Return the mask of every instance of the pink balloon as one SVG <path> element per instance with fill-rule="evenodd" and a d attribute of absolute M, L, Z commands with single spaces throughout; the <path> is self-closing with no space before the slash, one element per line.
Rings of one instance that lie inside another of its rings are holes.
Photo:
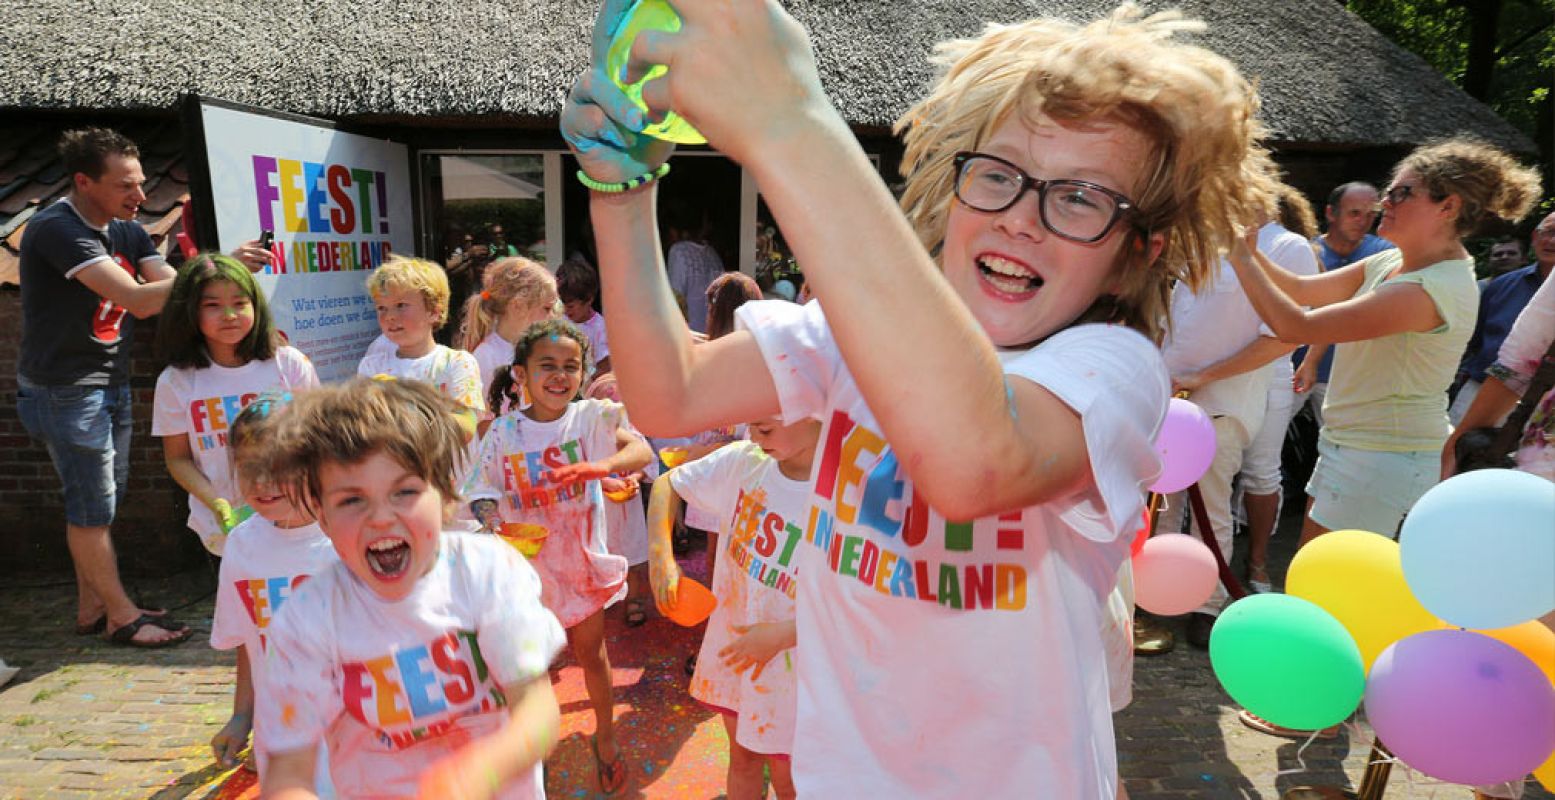
<path fill-rule="evenodd" d="M 1219 580 L 1218 568 L 1213 555 L 1206 545 L 1194 538 L 1180 533 L 1165 533 L 1148 538 L 1133 562 L 1136 604 L 1153 613 L 1168 616 L 1187 613 L 1200 607 L 1208 600 Z"/>
<path fill-rule="evenodd" d="M 1216 449 L 1216 434 L 1211 419 L 1199 406 L 1179 398 L 1172 398 L 1155 445 L 1162 462 L 1162 473 L 1149 490 L 1163 494 L 1180 491 L 1197 482 L 1212 464 Z"/>
<path fill-rule="evenodd" d="M 1477 633 L 1461 630 L 1434 630 L 1407 637 L 1386 648 L 1371 668 L 1364 699 L 1366 714 L 1378 737 L 1400 760 L 1431 777 L 1457 784 L 1489 784 L 1520 779 L 1542 764 L 1555 748 L 1555 688 L 1531 660 L 1505 643 Z"/>

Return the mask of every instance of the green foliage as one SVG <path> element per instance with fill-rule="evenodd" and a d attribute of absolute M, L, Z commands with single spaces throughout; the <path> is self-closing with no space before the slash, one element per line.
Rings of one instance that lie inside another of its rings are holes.
<path fill-rule="evenodd" d="M 1490 95 L 1484 100 L 1501 115 L 1531 137 L 1535 134 L 1537 105 L 1548 95 L 1555 64 L 1555 27 L 1555 0 L 1348 0 L 1344 5 L 1396 43 L 1424 59 L 1451 80 L 1460 85 L 1468 68 L 1471 21 L 1470 6 L 1498 2 L 1501 8 L 1497 26 L 1497 52 Z"/>

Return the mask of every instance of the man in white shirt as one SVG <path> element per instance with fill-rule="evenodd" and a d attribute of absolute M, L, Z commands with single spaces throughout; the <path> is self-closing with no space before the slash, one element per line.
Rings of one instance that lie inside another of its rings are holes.
<path fill-rule="evenodd" d="M 1245 450 L 1263 423 L 1274 360 L 1289 351 L 1261 322 L 1229 264 L 1223 261 L 1213 283 L 1196 295 L 1180 283 L 1172 298 L 1172 329 L 1162 351 L 1173 380 L 1173 392 L 1189 391 L 1189 400 L 1200 406 L 1213 420 L 1217 438 L 1216 457 L 1199 483 L 1212 529 L 1222 554 L 1229 561 L 1233 548 L 1234 520 L 1231 505 L 1233 483 L 1242 466 Z M 1259 230 L 1257 248 L 1277 263 L 1286 264 L 1303 257 L 1308 268 L 1285 267 L 1301 273 L 1311 273 L 1312 251 L 1305 239 L 1272 222 Z M 1224 587 L 1218 586 L 1209 600 L 1190 616 L 1186 633 L 1190 644 L 1206 649 L 1214 621 L 1229 599 Z M 1180 515 L 1189 511 L 1185 492 L 1172 498 L 1168 506 Z"/>

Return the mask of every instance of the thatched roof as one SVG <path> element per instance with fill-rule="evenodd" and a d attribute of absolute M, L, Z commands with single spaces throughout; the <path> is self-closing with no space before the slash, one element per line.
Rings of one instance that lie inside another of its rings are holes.
<path fill-rule="evenodd" d="M 392 0 L 267 0 L 247 4 L 226 0 L 30 0 L 0 30 L 0 109 L 167 110 L 186 91 L 316 116 L 387 120 L 415 117 L 465 124 L 544 124 L 556 115 L 566 88 L 585 60 L 596 0 L 463 0 L 439 4 Z M 1533 152 L 1533 143 L 1489 110 L 1454 87 L 1439 74 L 1330 0 L 1148 0 L 1153 10 L 1176 5 L 1211 24 L 1199 43 L 1225 54 L 1261 83 L 1266 118 L 1276 144 L 1324 146 L 1408 145 L 1438 136 L 1468 131 L 1521 152 Z M 1084 21 L 1105 14 L 1114 0 L 787 0 L 786 4 L 813 34 L 827 89 L 853 125 L 884 129 L 921 93 L 931 77 L 926 57 L 934 41 L 975 33 L 985 22 L 1053 15 Z"/>

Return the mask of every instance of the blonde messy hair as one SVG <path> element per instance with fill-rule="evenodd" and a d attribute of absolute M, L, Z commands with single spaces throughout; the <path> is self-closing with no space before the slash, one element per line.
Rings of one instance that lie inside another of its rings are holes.
<path fill-rule="evenodd" d="M 1460 137 L 1426 144 L 1413 151 L 1395 167 L 1394 180 L 1403 169 L 1410 169 L 1419 177 L 1432 199 L 1439 201 L 1450 195 L 1457 195 L 1463 203 L 1455 224 L 1458 237 L 1469 235 L 1492 216 L 1511 222 L 1519 220 L 1528 213 L 1540 194 L 1540 179 L 1536 169 L 1522 166 L 1506 152 L 1474 138 Z"/>
<path fill-rule="evenodd" d="M 366 287 L 370 295 L 376 301 L 384 292 L 401 291 L 414 291 L 422 297 L 428 311 L 433 315 L 435 328 L 442 326 L 447 320 L 451 292 L 444 269 L 437 264 L 428 260 L 391 255 L 367 279 Z"/>
<path fill-rule="evenodd" d="M 272 440 L 273 452 L 271 463 L 291 499 L 315 512 L 322 494 L 320 475 L 325 464 L 353 465 L 380 451 L 435 488 L 448 503 L 459 498 L 454 482 L 467 457 L 462 432 L 453 415 L 459 409 L 429 385 L 416 381 L 357 378 L 342 384 L 326 386 L 299 393 L 279 419 Z"/>
<path fill-rule="evenodd" d="M 553 314 L 557 290 L 555 279 L 545 267 L 531 260 L 520 257 L 508 257 L 497 260 L 488 266 L 483 276 L 484 290 L 466 300 L 458 344 L 459 349 L 473 351 L 498 326 L 509 305 L 515 298 L 520 300 L 533 321 L 539 321 Z"/>
<path fill-rule="evenodd" d="M 907 183 L 901 203 L 925 246 L 938 258 L 956 183 L 955 153 L 977 150 L 1012 113 L 1030 121 L 1042 113 L 1061 123 L 1115 121 L 1140 131 L 1154 144 L 1149 162 L 1139 165 L 1141 184 L 1127 189 L 1136 207 L 1117 266 L 1116 296 L 1101 299 L 1081 319 L 1124 323 L 1158 340 L 1167 321 L 1172 280 L 1182 280 L 1196 290 L 1208 283 L 1218 259 L 1244 227 L 1272 214 L 1275 179 L 1272 160 L 1259 142 L 1265 131 L 1255 117 L 1259 103 L 1255 91 L 1228 60 L 1207 50 L 1169 41 L 1177 32 L 1201 30 L 1204 26 L 1171 10 L 1146 17 L 1130 2 L 1105 19 L 1082 26 L 1055 20 L 1035 20 L 1013 25 L 990 25 L 980 37 L 940 43 L 934 61 L 945 70 L 929 96 L 907 112 L 894 128 L 907 143 L 901 168 Z M 1160 268 L 1151 268 L 1148 243 L 1151 233 L 1165 237 Z"/>

